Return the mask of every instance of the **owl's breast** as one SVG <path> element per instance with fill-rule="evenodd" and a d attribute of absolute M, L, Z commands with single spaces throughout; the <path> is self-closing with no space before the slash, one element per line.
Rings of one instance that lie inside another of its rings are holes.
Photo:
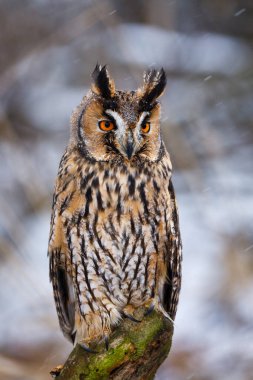
<path fill-rule="evenodd" d="M 131 298 L 131 304 L 140 304 L 151 297 L 155 290 L 155 276 L 159 259 L 160 249 L 166 236 L 164 217 L 168 201 L 168 189 L 166 177 L 161 181 L 160 175 L 146 170 L 123 170 L 119 168 L 113 171 L 105 170 L 100 173 L 90 168 L 80 180 L 76 181 L 76 189 L 63 212 L 63 217 L 68 221 L 67 226 L 72 234 L 72 257 L 75 264 L 81 263 L 82 267 L 87 268 L 87 275 L 92 286 L 102 292 L 109 292 L 115 303 L 121 306 L 127 304 Z"/>

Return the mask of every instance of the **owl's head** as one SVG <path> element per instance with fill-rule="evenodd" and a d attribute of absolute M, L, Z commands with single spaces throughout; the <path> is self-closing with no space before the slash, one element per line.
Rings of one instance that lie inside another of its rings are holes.
<path fill-rule="evenodd" d="M 159 71 L 151 70 L 144 73 L 144 81 L 142 86 L 135 91 L 119 91 L 115 89 L 115 85 L 107 70 L 106 66 L 97 65 L 92 75 L 93 83 L 91 89 L 74 112 L 72 116 L 72 122 L 71 145 L 78 147 L 79 151 L 89 158 L 98 161 L 122 160 L 129 162 L 144 160 L 156 161 L 160 156 L 162 148 L 160 133 L 160 105 L 157 99 L 160 97 L 164 90 L 166 83 L 166 76 L 163 68 Z"/>

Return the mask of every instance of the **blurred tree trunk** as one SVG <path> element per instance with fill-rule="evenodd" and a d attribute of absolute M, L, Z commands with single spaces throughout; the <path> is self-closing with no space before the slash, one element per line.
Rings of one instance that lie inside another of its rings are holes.
<path fill-rule="evenodd" d="M 78 345 L 76 345 L 66 362 L 57 380 L 104 380 L 108 379 L 121 380 L 149 380 L 153 379 L 157 370 L 160 365 L 166 358 L 170 350 L 173 332 L 173 327 L 171 322 L 167 320 L 160 314 L 154 312 L 148 316 L 143 318 L 142 322 L 138 323 L 125 319 L 122 322 L 115 330 L 110 337 L 110 344 L 108 352 L 103 342 L 91 348 L 99 352 L 96 354 L 88 353 Z M 138 319 L 138 314 L 134 316 Z M 143 314 L 144 311 L 138 311 Z"/>

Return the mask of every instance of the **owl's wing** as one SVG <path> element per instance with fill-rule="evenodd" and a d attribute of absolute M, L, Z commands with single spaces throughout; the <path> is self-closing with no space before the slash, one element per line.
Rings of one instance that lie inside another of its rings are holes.
<path fill-rule="evenodd" d="M 166 247 L 165 260 L 166 264 L 167 274 L 163 289 L 163 305 L 165 309 L 169 314 L 174 321 L 174 317 L 175 318 L 181 285 L 181 270 L 182 252 L 182 248 L 180 232 L 178 214 L 174 190 L 174 188 L 171 180 L 170 179 L 169 189 L 171 201 L 170 200 L 171 214 L 170 222 L 166 223 L 167 227 L 167 235 L 168 239 L 166 243 Z"/>
<path fill-rule="evenodd" d="M 60 236 L 63 236 L 63 232 L 62 221 L 57 212 L 55 202 L 54 200 L 51 224 L 51 229 L 49 241 L 49 251 L 48 249 L 50 280 L 52 283 L 55 302 L 57 312 L 60 326 L 63 332 L 64 336 L 72 342 L 74 342 L 75 335 L 74 331 L 75 315 L 75 301 L 73 285 L 71 278 L 67 270 L 66 258 L 68 252 L 63 252 L 63 246 L 67 249 L 66 245 L 62 244 Z"/>
<path fill-rule="evenodd" d="M 73 291 L 73 286 L 69 275 L 66 269 L 60 261 L 61 252 L 57 250 L 53 250 L 50 255 L 50 279 L 52 282 L 55 302 L 60 326 L 62 330 L 65 337 L 73 343 L 75 338 L 74 327 L 74 321 L 75 305 Z"/>

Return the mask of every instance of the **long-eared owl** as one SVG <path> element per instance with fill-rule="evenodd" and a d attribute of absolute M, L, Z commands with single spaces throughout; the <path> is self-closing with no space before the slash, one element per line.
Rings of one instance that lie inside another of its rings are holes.
<path fill-rule="evenodd" d="M 158 99 L 164 90 L 166 83 L 166 76 L 163 68 L 159 71 L 151 70 L 145 73 L 143 85 L 135 91 L 118 91 L 106 68 L 97 65 L 92 75 L 93 81 L 90 90 L 73 113 L 71 121 L 71 137 L 67 148 L 61 160 L 55 187 L 49 244 L 50 274 L 60 326 L 65 336 L 74 343 L 79 343 L 89 351 L 89 342 L 102 339 L 108 342 L 108 337 L 113 327 L 118 324 L 124 316 L 134 320 L 134 310 L 142 306 L 149 311 L 153 309 L 161 312 L 166 317 L 174 320 L 176 312 L 181 281 L 181 243 L 176 202 L 171 176 L 172 168 L 170 158 L 160 134 L 160 105 Z"/>

